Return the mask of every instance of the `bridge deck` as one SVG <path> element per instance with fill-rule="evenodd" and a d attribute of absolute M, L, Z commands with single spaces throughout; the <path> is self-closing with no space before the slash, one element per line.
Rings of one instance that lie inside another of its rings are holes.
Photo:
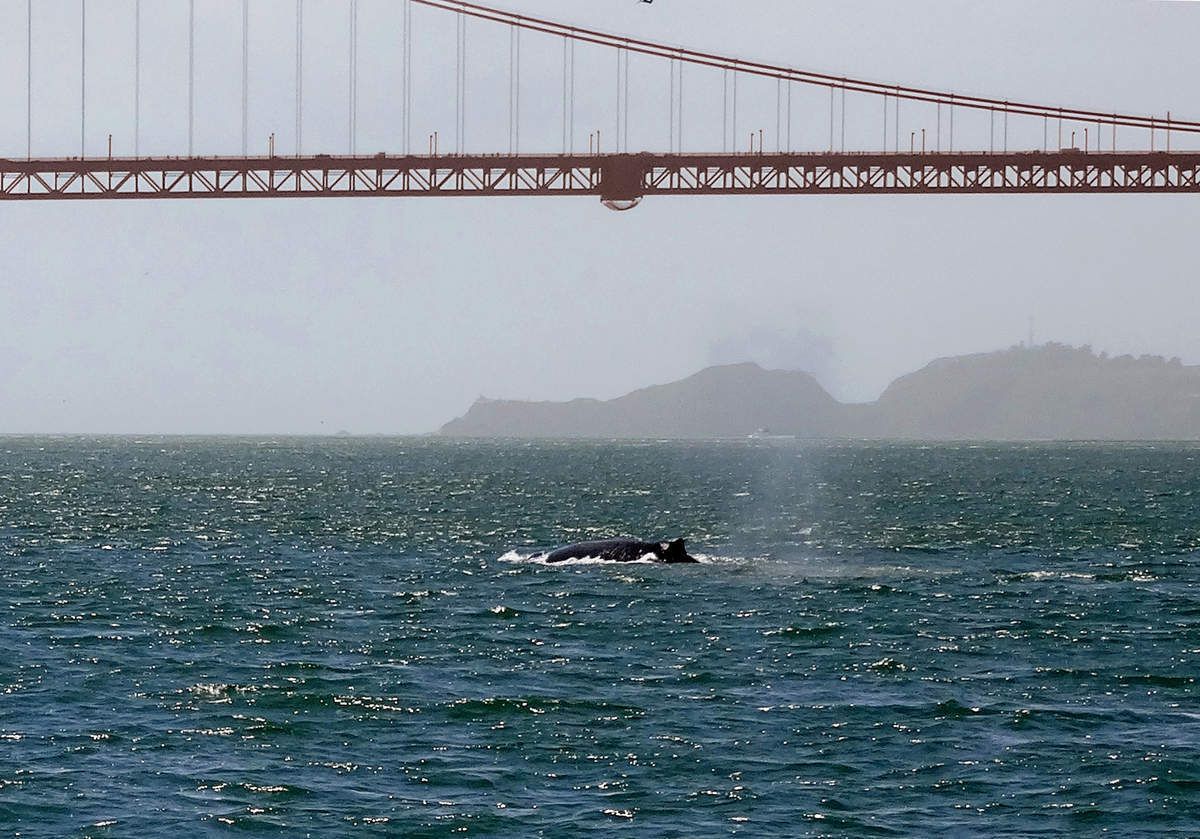
<path fill-rule="evenodd" d="M 373 156 L 80 158 L 0 160 L 0 200 L 337 197 L 348 196 L 594 196 L 619 204 L 655 195 L 950 194 L 1097 193 L 1200 193 L 1200 152 L 1085 152 L 1070 150 L 1056 152 L 669 154 L 437 156 Z"/>

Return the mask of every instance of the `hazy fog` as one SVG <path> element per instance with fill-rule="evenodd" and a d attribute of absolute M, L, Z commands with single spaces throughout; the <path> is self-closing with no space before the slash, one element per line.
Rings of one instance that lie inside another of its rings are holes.
<path fill-rule="evenodd" d="M 1026 339 L 1032 314 L 1037 337 L 1125 353 L 1158 353 L 1200 363 L 1196 242 L 1200 197 L 1027 197 L 649 199 L 633 213 L 614 214 L 590 199 L 385 199 L 174 202 L 0 203 L 0 432 L 403 432 L 431 430 L 481 396 L 527 398 L 610 397 L 640 386 L 682 377 L 709 363 L 746 360 L 813 371 L 839 399 L 872 399 L 889 380 L 940 355 L 997 348 Z M 798 67 L 1017 99 L 1200 119 L 1200 6 L 1191 3 L 837 2 L 674 0 L 496 0 L 507 8 Z M 77 2 L 38 0 L 39 36 L 35 45 L 35 153 L 79 153 Z M 88 150 L 100 154 L 112 132 L 116 154 L 130 153 L 132 0 L 89 0 Z M 199 0 L 197 151 L 229 154 L 240 149 L 239 2 Z M 183 0 L 159 0 L 146 6 L 142 153 L 185 151 Z M 305 149 L 341 153 L 346 147 L 344 48 L 344 5 L 334 0 L 308 0 Z M 275 130 L 282 150 L 293 146 L 291 1 L 252 0 L 251 149 Z M 362 0 L 359 151 L 398 149 L 396 0 Z M 505 150 L 507 37 L 474 26 L 467 150 Z M 0 157 L 25 154 L 24 0 L 0 0 Z M 414 149 L 435 129 L 453 131 L 453 22 L 422 13 L 417 64 L 441 50 L 446 77 L 416 79 Z M 525 49 L 524 148 L 558 150 L 561 44 Z M 666 119 L 650 119 L 667 91 L 667 71 L 636 65 L 631 144 L 665 146 Z M 719 147 L 719 77 L 689 77 L 685 147 Z M 581 58 L 577 76 L 595 81 L 579 101 L 577 149 L 612 95 L 612 70 L 594 55 Z M 741 126 L 774 132 L 775 84 L 743 89 Z M 815 144 L 828 131 L 828 106 L 813 94 L 795 106 L 795 135 Z M 848 145 L 876 147 L 883 128 L 877 111 L 853 113 Z M 988 139 L 964 117 L 955 146 L 985 147 Z M 904 130 L 933 124 L 914 107 Z M 1147 142 L 1129 131 L 1123 147 Z"/>

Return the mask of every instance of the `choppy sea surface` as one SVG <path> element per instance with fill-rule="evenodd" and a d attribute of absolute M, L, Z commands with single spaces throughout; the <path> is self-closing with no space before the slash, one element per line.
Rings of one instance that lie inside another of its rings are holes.
<path fill-rule="evenodd" d="M 1200 835 L 1200 447 L 1185 445 L 814 445 L 777 441 L 705 443 L 511 443 L 396 439 L 0 438 L 0 833 L 28 837 L 354 836 L 655 837 Z M 624 534 L 654 539 L 686 535 L 699 566 L 576 564 L 550 567 L 528 559 L 535 551 L 582 538 Z"/>

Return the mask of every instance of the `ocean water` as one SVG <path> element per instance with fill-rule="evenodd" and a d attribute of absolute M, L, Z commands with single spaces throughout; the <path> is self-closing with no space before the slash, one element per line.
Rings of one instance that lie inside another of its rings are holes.
<path fill-rule="evenodd" d="M 353 836 L 654 837 L 1200 835 L 1200 447 L 1184 445 L 816 445 L 771 441 L 708 443 L 463 443 L 421 439 L 0 439 L 0 835 L 32 837 Z M 687 538 L 702 565 L 542 565 L 526 557 L 563 542 L 613 534 Z"/>

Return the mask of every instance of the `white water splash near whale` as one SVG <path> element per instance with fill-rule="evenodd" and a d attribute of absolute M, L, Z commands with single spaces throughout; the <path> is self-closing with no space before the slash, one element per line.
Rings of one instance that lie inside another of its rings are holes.
<path fill-rule="evenodd" d="M 524 553 L 512 549 L 496 559 L 501 562 L 514 563 L 524 563 L 555 567 L 566 567 L 599 565 L 612 566 L 647 565 L 666 565 L 652 553 L 648 553 L 636 560 L 620 562 L 600 557 L 585 557 L 573 558 L 553 563 L 546 562 L 548 552 L 538 551 Z M 746 562 L 748 557 L 723 557 L 696 553 L 691 555 L 697 560 L 697 564 L 705 564 L 709 565 Z"/>

